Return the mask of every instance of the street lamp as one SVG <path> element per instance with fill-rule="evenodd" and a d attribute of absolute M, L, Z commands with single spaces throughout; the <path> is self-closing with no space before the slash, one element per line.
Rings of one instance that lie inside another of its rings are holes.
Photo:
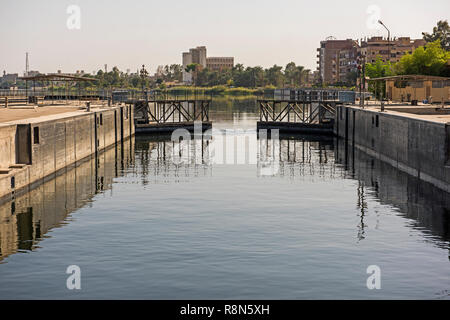
<path fill-rule="evenodd" d="M 390 42 L 390 31 L 386 26 L 381 20 L 378 20 L 378 23 L 384 27 L 388 32 L 388 39 L 387 37 L 388 41 L 388 60 L 389 62 L 391 57 Z"/>

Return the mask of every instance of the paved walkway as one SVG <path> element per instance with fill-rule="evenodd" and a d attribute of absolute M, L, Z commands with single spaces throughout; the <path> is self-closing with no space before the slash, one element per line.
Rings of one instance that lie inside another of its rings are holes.
<path fill-rule="evenodd" d="M 447 105 L 445 109 L 441 109 L 439 105 L 432 105 L 434 106 L 426 105 L 417 106 L 405 105 L 385 105 L 385 109 L 384 113 L 402 116 L 410 118 L 425 120 L 434 122 L 445 123 L 450 123 L 450 109 Z M 380 106 L 369 105 L 365 107 L 365 110 L 380 112 Z M 359 104 L 352 107 L 359 108 Z"/>
<path fill-rule="evenodd" d="M 23 121 L 41 117 L 47 117 L 57 115 L 63 116 L 64 113 L 85 112 L 85 107 L 78 105 L 68 105 L 65 104 L 61 105 L 57 105 L 37 107 L 29 106 L 16 106 L 9 108 L 0 108 L 0 124 L 15 122 L 21 122 Z M 91 108 L 96 108 L 101 107 L 96 105 L 91 105 Z"/>

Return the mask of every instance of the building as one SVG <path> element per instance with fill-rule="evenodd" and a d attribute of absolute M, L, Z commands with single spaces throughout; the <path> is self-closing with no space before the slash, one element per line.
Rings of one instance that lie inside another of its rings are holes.
<path fill-rule="evenodd" d="M 227 69 L 230 69 L 234 67 L 234 58 L 232 57 L 207 57 L 207 68 L 214 71 L 219 71 Z"/>
<path fill-rule="evenodd" d="M 30 77 L 39 75 L 40 73 L 39 71 L 31 70 L 29 71 L 24 73 L 25 76 L 29 76 Z"/>
<path fill-rule="evenodd" d="M 358 56 L 365 56 L 366 63 L 374 63 L 379 57 L 385 62 L 397 63 L 405 54 L 413 52 L 417 48 L 426 44 L 425 40 L 421 39 L 412 39 L 409 37 L 400 37 L 389 40 L 382 37 L 373 37 L 359 41 L 360 43 L 352 39 L 342 40 L 328 39 L 321 42 L 320 48 L 317 49 L 318 67 L 320 81 L 324 84 L 349 83 L 353 83 L 357 70 L 357 60 Z"/>
<path fill-rule="evenodd" d="M 319 82 L 323 84 L 331 84 L 347 82 L 348 74 L 356 68 L 356 58 L 358 46 L 357 41 L 351 39 L 343 40 L 328 39 L 320 42 L 320 48 L 317 49 L 318 53 L 317 57 L 318 59 Z"/>
<path fill-rule="evenodd" d="M 390 61 L 392 63 L 397 63 L 404 55 L 408 53 L 412 53 L 417 48 L 426 44 L 426 41 L 422 39 L 410 39 L 410 37 L 401 37 L 390 40 L 386 38 L 380 37 L 373 37 L 366 40 L 362 40 L 359 50 L 360 55 L 365 55 L 367 63 L 375 63 L 379 56 L 382 60 L 384 62 Z"/>
<path fill-rule="evenodd" d="M 338 82 L 345 83 L 353 85 L 356 84 L 357 72 L 358 62 L 357 64 L 358 50 L 358 46 L 357 44 L 345 49 L 340 50 L 339 55 L 339 65 L 338 70 L 339 73 Z"/>
<path fill-rule="evenodd" d="M 187 83 L 191 83 L 192 81 L 192 75 L 190 72 L 186 72 L 185 70 L 187 66 L 194 63 L 199 65 L 204 68 L 206 68 L 207 64 L 207 50 L 205 46 L 200 46 L 198 47 L 189 49 L 189 52 L 186 52 L 182 53 L 183 76 L 183 82 Z"/>
<path fill-rule="evenodd" d="M 425 100 L 429 102 L 438 103 L 444 102 L 445 103 L 450 103 L 450 78 L 424 75 L 398 75 L 400 76 L 395 76 L 373 79 L 370 81 L 384 81 L 386 84 L 386 92 L 388 100 L 399 102 L 421 102 Z"/>
<path fill-rule="evenodd" d="M 192 75 L 190 72 L 186 72 L 185 70 L 187 66 L 194 63 L 198 65 L 200 69 L 205 68 L 212 69 L 210 70 L 218 71 L 226 69 L 233 68 L 234 64 L 234 57 L 207 57 L 207 50 L 205 46 L 200 46 L 195 48 L 191 48 L 188 52 L 182 52 L 183 78 L 183 83 L 192 83 Z"/>
<path fill-rule="evenodd" d="M 7 74 L 4 72 L 3 76 L 4 77 L 0 78 L 2 83 L 3 82 L 7 82 L 16 83 L 18 76 L 17 72 L 16 74 Z"/>

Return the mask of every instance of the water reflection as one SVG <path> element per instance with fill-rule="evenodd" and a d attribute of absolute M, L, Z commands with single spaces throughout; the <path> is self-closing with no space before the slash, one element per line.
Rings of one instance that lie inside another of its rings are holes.
<path fill-rule="evenodd" d="M 17 197 L 16 201 L 0 204 L 0 262 L 10 255 L 19 252 L 33 251 L 50 230 L 70 222 L 70 213 L 82 207 L 90 204 L 96 194 L 112 190 L 115 178 L 126 175 L 135 177 L 143 187 L 149 184 L 190 182 L 197 177 L 213 177 L 214 163 L 210 163 L 212 147 L 218 136 L 217 132 L 212 138 L 203 136 L 190 140 L 191 147 L 189 154 L 196 161 L 186 162 L 180 165 L 173 162 L 173 154 L 179 151 L 177 144 L 171 141 L 169 137 L 160 138 L 150 137 L 137 137 L 102 153 L 97 159 L 92 158 L 25 194 Z M 321 136 L 282 136 L 277 146 L 273 151 L 279 166 L 275 176 L 299 181 L 316 181 L 325 182 L 330 180 L 353 179 L 357 181 L 355 189 L 358 224 L 355 228 L 357 241 L 363 241 L 368 238 L 367 216 L 370 209 L 368 199 L 375 199 L 381 204 L 396 207 L 399 215 L 410 221 L 408 227 L 422 231 L 425 240 L 439 247 L 448 249 L 450 239 L 450 197 L 444 192 L 360 151 L 346 145 L 344 141 Z M 245 135 L 252 135 L 259 144 L 264 142 L 256 139 L 256 132 L 246 131 Z M 256 148 L 251 152 L 261 152 L 265 148 Z M 374 228 L 378 228 L 379 220 L 377 216 Z M 257 154 L 256 158 L 261 160 L 261 155 Z M 328 197 L 324 194 L 319 196 Z"/>
<path fill-rule="evenodd" d="M 340 165 L 336 165 L 335 159 L 334 142 L 332 137 L 316 135 L 281 135 L 275 151 L 275 155 L 279 164 L 279 171 L 277 175 L 283 177 L 287 176 L 291 178 L 300 177 L 308 177 L 311 179 L 318 179 L 323 180 L 330 179 L 343 178 L 345 174 L 345 170 Z M 264 147 L 259 148 L 260 152 L 268 149 Z M 265 142 L 260 139 L 260 144 Z M 258 159 L 263 158 L 259 154 Z"/>
<path fill-rule="evenodd" d="M 210 152 L 209 148 L 211 141 L 210 137 L 203 135 L 196 137 L 192 135 L 190 140 L 178 142 L 172 140 L 170 136 L 155 136 L 151 137 L 145 136 L 136 136 L 136 161 L 138 170 L 137 173 L 140 178 L 143 185 L 147 185 L 150 183 L 167 183 L 189 181 L 192 177 L 207 176 L 212 176 L 212 168 L 209 164 Z"/>
<path fill-rule="evenodd" d="M 123 175 L 124 171 L 131 166 L 134 160 L 134 141 L 130 139 L 101 153 L 97 158 L 93 157 L 86 159 L 75 167 L 66 169 L 64 173 L 38 186 L 34 189 L 17 197 L 15 201 L 0 204 L 0 262 L 10 255 L 18 252 L 33 251 L 51 229 L 60 227 L 69 222 L 70 213 L 89 204 L 96 194 L 112 190 L 115 178 Z"/>
<path fill-rule="evenodd" d="M 449 248 L 450 234 L 450 197 L 448 193 L 395 168 L 388 164 L 367 154 L 361 150 L 348 145 L 340 139 L 335 141 L 335 161 L 346 169 L 347 176 L 358 181 L 358 201 L 357 206 L 360 211 L 361 222 L 358 237 L 364 240 L 365 232 L 364 216 L 368 209 L 366 199 L 367 195 L 378 199 L 380 203 L 392 206 L 398 209 L 399 215 L 410 220 L 410 227 L 422 231 L 425 236 L 425 241 L 431 241 L 438 246 L 444 248 Z"/>

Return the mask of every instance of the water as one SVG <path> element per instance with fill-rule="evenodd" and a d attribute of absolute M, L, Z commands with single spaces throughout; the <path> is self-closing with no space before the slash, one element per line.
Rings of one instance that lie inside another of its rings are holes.
<path fill-rule="evenodd" d="M 0 205 L 0 298 L 5 299 L 80 299 L 103 298 L 142 299 L 445 299 L 450 298 L 449 223 L 450 196 L 365 154 L 357 149 L 346 148 L 344 141 L 306 136 L 281 140 L 275 151 L 278 161 L 273 175 L 266 175 L 261 169 L 259 153 L 255 164 L 218 164 L 205 160 L 213 144 L 217 147 L 221 130 L 239 127 L 246 130 L 231 137 L 249 136 L 250 144 L 258 143 L 255 130 L 256 104 L 254 100 L 215 100 L 211 114 L 215 129 L 213 140 L 196 139 L 197 153 L 202 155 L 199 162 L 176 167 L 170 156 L 174 146 L 172 142 L 142 137 L 137 137 L 105 152 L 97 159 L 91 159 L 16 199 L 15 205 L 8 203 Z M 77 264 L 81 269 L 81 291 L 71 291 L 66 288 L 66 267 Z M 375 264 L 381 268 L 381 290 L 368 290 L 366 268 Z"/>

